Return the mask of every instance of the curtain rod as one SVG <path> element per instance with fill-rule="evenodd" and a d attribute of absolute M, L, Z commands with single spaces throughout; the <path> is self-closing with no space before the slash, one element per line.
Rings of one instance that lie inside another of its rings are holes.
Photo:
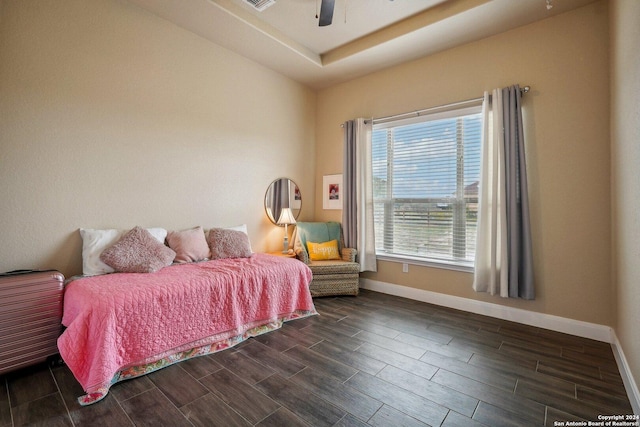
<path fill-rule="evenodd" d="M 468 104 L 470 104 L 481 101 L 485 98 L 483 97 L 476 98 L 442 105 L 400 114 L 378 118 L 374 118 L 369 120 L 365 120 L 365 123 L 373 122 L 374 124 L 377 123 L 384 122 L 400 118 L 412 116 L 419 116 L 425 113 L 446 108 L 462 106 Z M 528 93 L 531 88 L 527 85 L 519 89 L 522 94 Z M 345 125 L 341 125 L 342 127 Z"/>

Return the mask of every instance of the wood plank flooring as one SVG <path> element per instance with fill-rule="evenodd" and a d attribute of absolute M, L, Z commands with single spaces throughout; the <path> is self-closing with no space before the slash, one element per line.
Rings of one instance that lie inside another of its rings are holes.
<path fill-rule="evenodd" d="M 594 341 L 364 290 L 360 296 L 314 299 L 320 315 L 287 323 L 281 329 L 244 342 L 233 349 L 177 364 L 146 376 L 116 384 L 102 402 L 81 408 L 75 399 L 83 392 L 66 366 L 38 366 L 0 376 L 0 427 L 31 425 L 56 426 L 445 426 L 553 426 L 555 421 L 597 420 L 597 416 L 633 413 L 609 344 Z"/>

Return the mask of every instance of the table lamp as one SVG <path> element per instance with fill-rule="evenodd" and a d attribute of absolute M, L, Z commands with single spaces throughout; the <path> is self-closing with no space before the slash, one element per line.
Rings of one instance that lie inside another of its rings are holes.
<path fill-rule="evenodd" d="M 287 228 L 289 224 L 295 224 L 296 222 L 295 218 L 290 208 L 283 208 L 281 212 L 280 216 L 277 222 L 278 225 L 284 225 L 285 229 L 283 245 L 283 253 L 288 253 L 289 246 L 288 239 L 288 228 Z"/>

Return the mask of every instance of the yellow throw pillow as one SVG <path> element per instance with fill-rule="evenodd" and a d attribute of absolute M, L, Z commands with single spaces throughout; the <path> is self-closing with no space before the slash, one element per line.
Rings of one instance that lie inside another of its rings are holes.
<path fill-rule="evenodd" d="M 310 260 L 314 261 L 340 259 L 340 255 L 338 249 L 338 244 L 337 240 L 334 240 L 322 243 L 307 242 L 307 247 L 309 254 Z"/>

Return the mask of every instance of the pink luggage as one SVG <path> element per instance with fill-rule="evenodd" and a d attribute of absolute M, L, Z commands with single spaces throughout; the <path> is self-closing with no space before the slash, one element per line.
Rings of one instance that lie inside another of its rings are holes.
<path fill-rule="evenodd" d="M 61 332 L 61 328 L 64 276 L 56 271 L 36 271 L 23 270 L 0 274 L 0 374 L 26 366 L 44 361 L 49 357 L 58 354 L 57 339 Z"/>

